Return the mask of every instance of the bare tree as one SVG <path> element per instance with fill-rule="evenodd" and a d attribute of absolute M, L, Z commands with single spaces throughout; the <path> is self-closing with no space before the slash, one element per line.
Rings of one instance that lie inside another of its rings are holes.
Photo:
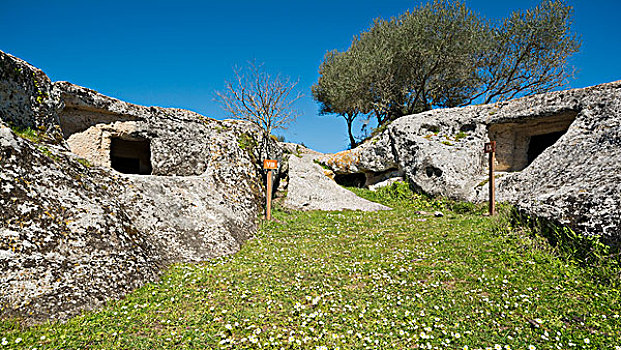
<path fill-rule="evenodd" d="M 300 92 L 294 92 L 299 81 L 293 81 L 288 77 L 283 77 L 279 74 L 275 76 L 265 71 L 263 64 L 252 61 L 243 69 L 238 67 L 234 68 L 235 80 L 225 82 L 225 91 L 216 91 L 216 99 L 230 117 L 249 121 L 260 127 L 268 137 L 274 129 L 284 129 L 300 115 L 298 111 L 293 108 L 293 104 L 303 96 Z"/>

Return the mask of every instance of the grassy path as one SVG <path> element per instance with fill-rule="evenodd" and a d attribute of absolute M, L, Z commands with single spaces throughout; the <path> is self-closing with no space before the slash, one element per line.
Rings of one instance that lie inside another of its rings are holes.
<path fill-rule="evenodd" d="M 597 285 L 586 271 L 555 257 L 542 241 L 516 233 L 493 233 L 493 219 L 445 211 L 443 218 L 417 215 L 416 210 L 433 210 L 427 202 L 406 196 L 404 200 L 392 200 L 386 203 L 396 208 L 392 211 L 375 213 L 345 212 L 275 212 L 277 221 L 263 225 L 258 237 L 248 242 L 238 254 L 197 265 L 180 265 L 172 267 L 159 283 L 147 285 L 120 301 L 112 302 L 103 310 L 75 318 L 64 324 L 51 324 L 22 329 L 13 322 L 0 323 L 1 348 L 91 348 L 116 349 L 273 348 L 297 349 L 420 348 L 461 349 L 621 349 L 621 298 L 618 284 Z"/>

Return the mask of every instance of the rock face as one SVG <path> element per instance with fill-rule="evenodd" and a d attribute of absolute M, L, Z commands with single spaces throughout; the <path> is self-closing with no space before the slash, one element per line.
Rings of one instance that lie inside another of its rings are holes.
<path fill-rule="evenodd" d="M 378 135 L 357 148 L 321 158 L 321 162 L 331 168 L 338 175 L 362 174 L 363 184 L 368 186 L 391 177 L 405 175 L 413 187 L 428 194 L 472 201 L 485 201 L 487 196 L 487 159 L 482 146 L 491 139 L 497 141 L 497 199 L 515 204 L 517 208 L 525 213 L 561 224 L 584 234 L 600 235 L 610 242 L 619 242 L 621 237 L 621 148 L 621 81 L 586 88 L 547 93 L 494 104 L 459 108 L 434 110 L 397 119 Z"/>
<path fill-rule="evenodd" d="M 512 173 L 501 180 L 498 185 L 500 200 L 513 203 L 528 215 L 539 217 L 565 225 L 579 232 L 602 236 L 608 243 L 617 245 L 621 242 L 621 89 L 615 94 L 600 94 L 592 104 L 582 110 L 565 135 L 553 146 L 549 148 L 529 166 L 524 171 Z"/>
<path fill-rule="evenodd" d="M 0 119 L 19 127 L 47 128 L 58 124 L 58 109 L 63 108 L 58 91 L 54 90 L 50 79 L 40 70 L 20 59 L 0 51 L 0 107 Z"/>
<path fill-rule="evenodd" d="M 298 148 L 293 152 L 301 152 L 290 155 L 288 159 L 288 179 L 287 197 L 285 201 L 285 205 L 291 208 L 302 210 L 324 210 L 328 211 L 349 210 L 375 211 L 382 210 L 390 210 L 390 208 L 377 203 L 372 202 L 357 196 L 352 192 L 347 190 L 340 186 L 326 174 L 326 170 L 319 165 L 314 161 L 322 155 L 315 152 L 307 152 Z"/>
<path fill-rule="evenodd" d="M 173 262 L 195 261 L 236 252 L 242 243 L 256 232 L 256 221 L 264 196 L 261 163 L 265 152 L 278 159 L 282 159 L 282 152 L 274 140 L 262 138 L 260 130 L 249 123 L 237 121 L 216 121 L 186 110 L 137 106 L 64 82 L 52 83 L 42 72 L 20 60 L 0 51 L 0 206 L 0 317 L 18 317 L 29 323 L 50 319 L 63 319 L 99 305 L 109 298 L 117 298 L 149 281 L 156 279 L 161 268 Z M 44 141 L 33 142 L 17 136 L 7 125 L 20 129 L 28 128 L 47 130 Z"/>
<path fill-rule="evenodd" d="M 66 318 L 82 308 L 89 308 L 102 303 L 109 297 L 118 297 L 150 280 L 154 280 L 164 260 L 154 241 L 138 230 L 116 196 L 124 191 L 128 183 L 104 170 L 86 167 L 58 151 L 34 145 L 17 136 L 3 124 L 0 129 L 1 184 L 0 203 L 2 210 L 0 214 L 0 288 L 1 316 L 19 316 L 31 321 L 52 318 Z"/>

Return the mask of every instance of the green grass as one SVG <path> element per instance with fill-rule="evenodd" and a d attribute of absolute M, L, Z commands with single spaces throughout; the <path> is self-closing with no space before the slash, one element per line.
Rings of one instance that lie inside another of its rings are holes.
<path fill-rule="evenodd" d="M 462 131 L 461 131 L 456 134 L 454 139 L 456 140 L 454 141 L 460 141 L 462 139 L 467 137 L 468 135 L 468 134 Z"/>
<path fill-rule="evenodd" d="M 25 128 L 11 126 L 11 128 L 15 134 L 23 138 L 35 143 L 40 143 L 46 137 L 45 133 L 41 130 L 34 129 L 29 127 Z"/>
<path fill-rule="evenodd" d="M 460 207 L 461 214 L 447 210 L 455 203 L 414 195 L 401 185 L 377 192 L 356 190 L 359 194 L 391 205 L 395 210 L 375 213 L 347 212 L 290 212 L 278 209 L 274 213 L 275 221 L 263 224 L 257 238 L 247 242 L 239 253 L 200 264 L 178 264 L 169 269 L 160 282 L 146 285 L 123 300 L 111 302 L 102 310 L 59 323 L 23 328 L 12 322 L 0 323 L 0 334 L 5 348 L 31 348 L 172 349 L 213 348 L 358 349 L 362 348 L 397 349 L 421 348 L 472 349 L 527 349 L 531 345 L 538 349 L 616 349 L 621 331 L 621 301 L 619 280 L 606 283 L 593 279 L 593 274 L 569 260 L 559 258 L 542 238 L 530 236 L 522 229 L 497 229 L 504 222 L 470 213 L 481 208 Z M 415 214 L 419 211 L 442 210 L 446 215 L 441 218 Z"/>
<path fill-rule="evenodd" d="M 320 166 L 325 170 L 332 171 L 332 169 L 331 168 L 320 161 L 316 159 L 313 160 L 314 163 L 319 165 Z"/>

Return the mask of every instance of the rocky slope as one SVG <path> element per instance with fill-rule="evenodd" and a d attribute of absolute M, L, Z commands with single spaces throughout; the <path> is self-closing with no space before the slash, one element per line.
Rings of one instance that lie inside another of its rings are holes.
<path fill-rule="evenodd" d="M 50 319 L 63 319 L 99 305 L 109 298 L 117 298 L 149 281 L 156 279 L 161 268 L 173 262 L 201 260 L 235 252 L 256 230 L 256 218 L 261 211 L 264 191 L 260 161 L 268 151 L 271 157 L 281 158 L 282 152 L 275 141 L 262 138 L 259 130 L 248 123 L 236 121 L 216 121 L 185 110 L 133 105 L 66 82 L 52 83 L 40 70 L 10 55 L 0 52 L 0 276 L 0 317 L 18 317 L 29 323 Z M 16 130 L 33 129 L 41 134 L 40 140 L 31 141 L 18 136 L 8 125 Z"/>
<path fill-rule="evenodd" d="M 485 201 L 487 196 L 487 158 L 483 151 L 484 142 L 497 140 L 498 200 L 513 203 L 524 213 L 559 223 L 584 234 L 602 236 L 610 242 L 621 241 L 621 118 L 621 81 L 592 87 L 554 92 L 494 104 L 435 110 L 398 119 L 375 137 L 355 149 L 323 157 L 321 161 L 338 174 L 364 173 L 367 186 L 393 176 L 405 175 L 413 187 L 428 194 L 472 201 Z"/>
<path fill-rule="evenodd" d="M 356 210 L 367 211 L 390 210 L 390 208 L 380 204 L 369 201 L 360 197 L 338 185 L 331 177 L 331 171 L 326 174 L 326 170 L 316 163 L 316 159 L 321 158 L 323 154 L 309 150 L 302 146 L 289 144 L 288 150 L 290 154 L 288 158 L 288 175 L 287 196 L 284 203 L 287 207 L 299 210 L 323 210 L 327 211 Z"/>

